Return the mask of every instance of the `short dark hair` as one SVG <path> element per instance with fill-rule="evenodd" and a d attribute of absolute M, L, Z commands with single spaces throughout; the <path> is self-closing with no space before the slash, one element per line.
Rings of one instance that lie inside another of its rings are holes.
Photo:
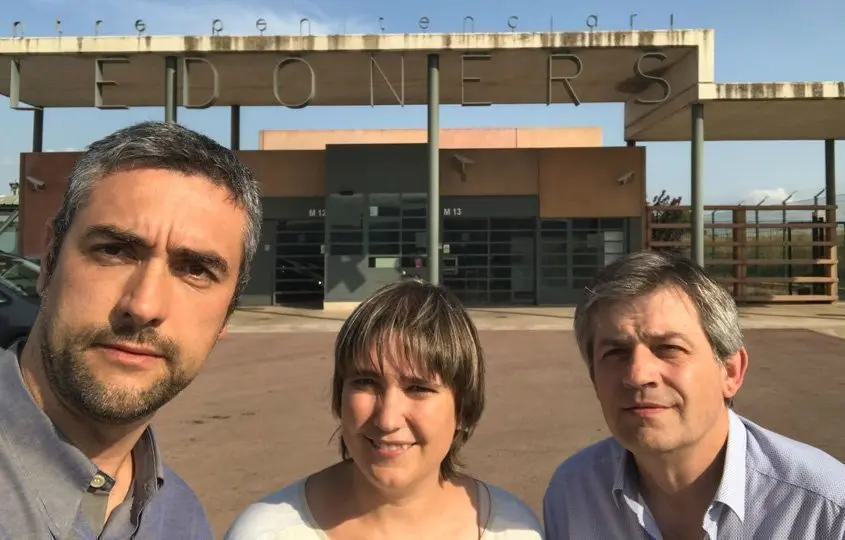
<path fill-rule="evenodd" d="M 178 124 L 148 121 L 135 124 L 112 133 L 90 145 L 77 160 L 69 176 L 67 188 L 60 208 L 53 221 L 53 244 L 44 259 L 44 271 L 48 281 L 55 269 L 63 243 L 76 215 L 87 203 L 97 181 L 117 172 L 146 168 L 159 169 L 206 177 L 213 184 L 228 189 L 232 200 L 247 213 L 247 225 L 244 234 L 244 249 L 239 271 L 238 283 L 228 313 L 233 311 L 248 281 L 253 258 L 259 242 L 262 214 L 260 186 L 250 169 L 240 162 L 233 152 L 210 138 Z"/>
<path fill-rule="evenodd" d="M 341 418 L 341 400 L 345 379 L 364 363 L 370 361 L 373 348 L 378 351 L 378 360 L 382 362 L 381 350 L 394 344 L 401 348 L 405 361 L 426 375 L 438 375 L 454 394 L 458 428 L 449 451 L 440 467 L 440 479 L 453 479 L 460 471 L 459 452 L 472 435 L 483 413 L 485 401 L 484 393 L 485 365 L 483 352 L 475 325 L 457 298 L 445 288 L 427 282 L 419 278 L 408 278 L 398 280 L 381 288 L 359 305 L 344 323 L 337 337 L 334 352 L 334 370 L 332 390 L 332 411 L 336 418 Z M 341 436 L 340 447 L 341 455 L 344 460 L 351 458 Z"/>

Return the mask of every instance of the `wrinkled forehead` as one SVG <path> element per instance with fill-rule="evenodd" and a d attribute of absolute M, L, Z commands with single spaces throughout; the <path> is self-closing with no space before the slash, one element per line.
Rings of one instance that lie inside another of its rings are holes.
<path fill-rule="evenodd" d="M 110 227 L 130 234 L 151 245 L 184 248 L 202 252 L 218 251 L 231 262 L 240 260 L 243 253 L 243 240 L 247 225 L 247 214 L 233 199 L 231 193 L 224 187 L 213 184 L 207 177 L 159 169 L 136 168 L 113 173 L 100 179 L 89 194 L 87 202 L 78 212 L 72 230 L 75 235 L 88 234 L 92 228 Z"/>
<path fill-rule="evenodd" d="M 604 338 L 624 336 L 641 339 L 651 336 L 676 334 L 689 335 L 703 333 L 698 312 L 689 296 L 683 291 L 675 287 L 664 287 L 648 294 L 629 299 L 620 300 L 601 307 L 594 321 L 594 332 L 596 344 Z"/>

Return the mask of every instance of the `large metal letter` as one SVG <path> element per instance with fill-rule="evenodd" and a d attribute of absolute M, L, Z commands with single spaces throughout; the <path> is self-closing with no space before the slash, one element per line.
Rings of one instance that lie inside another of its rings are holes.
<path fill-rule="evenodd" d="M 691 141 L 691 254 L 694 261 L 703 267 L 704 263 L 704 219 L 703 186 L 703 161 L 704 133 L 704 107 L 702 103 L 692 103 L 691 108 L 691 118 L 692 122 Z"/>
<path fill-rule="evenodd" d="M 277 63 L 273 73 L 273 89 L 274 95 L 279 104 L 292 109 L 299 109 L 304 108 L 311 104 L 316 95 L 316 86 L 315 73 L 312 67 L 304 58 L 298 57 L 288 57 Z M 310 73 L 311 88 L 308 97 L 302 102 L 298 104 L 288 104 L 283 101 L 279 93 L 279 76 L 282 67 L 293 62 L 299 62 L 305 64 Z"/>
<path fill-rule="evenodd" d="M 490 60 L 492 57 L 488 54 L 464 54 L 461 58 L 461 106 L 490 106 L 493 102 L 469 102 L 465 100 L 465 89 L 464 82 L 481 82 L 481 77 L 467 77 L 465 71 L 465 61 L 472 60 Z"/>
<path fill-rule="evenodd" d="M 103 95 L 103 87 L 108 86 L 119 86 L 119 82 L 104 79 L 104 65 L 107 63 L 129 63 L 129 59 L 125 57 L 106 57 L 104 58 L 95 58 L 95 94 L 94 99 L 96 108 L 101 109 L 128 109 L 129 107 L 125 105 L 105 105 Z"/>
<path fill-rule="evenodd" d="M 165 122 L 170 123 L 177 123 L 177 105 L 176 101 L 177 85 L 177 58 L 174 56 L 166 56 L 165 61 Z"/>
<path fill-rule="evenodd" d="M 429 170 L 428 187 L 428 237 L 427 241 L 428 275 L 429 281 L 434 284 L 439 284 L 440 280 L 439 264 L 440 250 L 440 224 L 439 153 L 439 106 L 440 102 L 439 89 L 439 54 L 428 54 L 428 166 Z"/>
<path fill-rule="evenodd" d="M 663 97 L 660 99 L 650 100 L 636 99 L 634 103 L 641 104 L 659 104 L 664 102 L 670 97 L 671 91 L 670 83 L 665 79 L 648 74 L 643 71 L 641 63 L 645 58 L 657 58 L 662 62 L 666 60 L 666 55 L 661 52 L 647 52 L 640 56 L 635 64 L 635 72 L 637 76 L 647 79 L 655 81 L 663 87 L 664 93 Z"/>
<path fill-rule="evenodd" d="M 382 77 L 401 106 L 404 107 L 405 91 L 405 85 L 404 54 L 400 55 L 401 63 L 401 78 L 400 82 L 401 86 L 401 96 L 398 94 L 386 75 L 376 60 L 372 52 L 370 55 L 370 84 L 371 106 L 375 106 L 374 91 L 374 68 L 378 70 Z"/>
<path fill-rule="evenodd" d="M 16 110 L 40 110 L 40 107 L 25 107 L 19 106 L 21 76 L 20 59 L 12 57 L 10 65 L 11 69 L 10 77 L 9 108 Z"/>
<path fill-rule="evenodd" d="M 547 105 L 551 105 L 553 100 L 552 91 L 552 87 L 554 82 L 558 81 L 562 82 L 573 103 L 577 106 L 581 104 L 581 102 L 574 90 L 570 81 L 576 79 L 583 72 L 583 64 L 580 58 L 574 54 L 566 53 L 549 54 L 548 65 L 548 90 Z M 576 67 L 576 73 L 571 76 L 554 76 L 553 71 L 553 64 L 555 59 L 561 59 L 571 61 Z"/>
<path fill-rule="evenodd" d="M 219 98 L 219 74 L 215 67 L 209 60 L 199 57 L 188 57 L 183 59 L 183 79 L 182 84 L 183 94 L 182 105 L 187 109 L 204 109 L 212 107 Z M 190 102 L 190 65 L 199 63 L 206 63 L 211 69 L 213 77 L 213 86 L 211 98 L 204 103 L 199 105 L 192 105 Z"/>

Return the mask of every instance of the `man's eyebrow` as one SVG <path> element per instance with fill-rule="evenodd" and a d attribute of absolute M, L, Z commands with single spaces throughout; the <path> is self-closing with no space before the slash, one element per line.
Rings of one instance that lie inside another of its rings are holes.
<path fill-rule="evenodd" d="M 204 251 L 178 246 L 168 251 L 172 254 L 195 263 L 204 265 L 216 271 L 225 276 L 229 274 L 229 266 L 223 257 L 215 251 Z M 141 237 L 133 233 L 112 225 L 95 225 L 88 228 L 85 234 L 86 238 L 97 237 L 104 237 L 111 240 L 148 249 L 152 246 Z"/>
<path fill-rule="evenodd" d="M 679 340 L 687 344 L 690 344 L 689 338 L 685 334 L 681 332 L 673 331 L 666 331 L 668 332 L 652 333 L 647 333 L 642 336 L 649 341 L 660 342 L 664 342 L 672 340 Z"/>
<path fill-rule="evenodd" d="M 223 257 L 213 251 L 202 251 L 180 247 L 172 249 L 171 252 L 183 258 L 210 268 L 216 271 L 222 275 L 227 276 L 229 272 L 229 266 Z"/>
<path fill-rule="evenodd" d="M 605 346 L 622 347 L 629 346 L 635 342 L 635 339 L 629 336 L 610 336 L 599 339 L 596 344 L 598 346 Z"/>
<path fill-rule="evenodd" d="M 116 241 L 148 248 L 150 247 L 149 243 L 137 235 L 112 225 L 94 225 L 87 229 L 84 236 L 85 238 L 98 237 L 106 237 Z"/>
<path fill-rule="evenodd" d="M 646 332 L 640 333 L 639 337 L 646 342 L 663 342 L 675 339 L 688 343 L 689 341 L 684 333 L 672 331 L 666 331 L 668 332 L 650 333 Z M 625 335 L 626 336 L 611 336 L 598 340 L 597 345 L 602 346 L 616 346 L 618 347 L 629 346 L 637 340 L 634 337 Z"/>

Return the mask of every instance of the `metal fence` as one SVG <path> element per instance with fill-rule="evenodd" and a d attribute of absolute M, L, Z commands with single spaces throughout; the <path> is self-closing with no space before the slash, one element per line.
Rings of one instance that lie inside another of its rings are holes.
<path fill-rule="evenodd" d="M 838 215 L 835 223 L 826 222 L 830 208 L 820 196 L 814 199 L 779 201 L 762 200 L 758 204 L 705 205 L 705 263 L 710 274 L 732 290 L 737 299 L 749 302 L 779 302 L 834 301 L 844 293 L 845 269 L 840 254 L 845 248 L 845 212 L 841 211 L 845 197 L 840 197 L 837 205 Z M 674 249 L 689 253 L 691 240 L 690 206 L 651 205 L 645 230 L 647 245 L 657 249 Z"/>
<path fill-rule="evenodd" d="M 823 192 L 819 192 L 815 197 L 795 200 L 791 198 L 781 201 L 765 198 L 758 201 L 740 201 L 748 208 L 745 213 L 745 221 L 751 226 L 745 230 L 750 245 L 747 249 L 749 257 L 755 259 L 779 259 L 784 260 L 813 258 L 811 246 L 800 246 L 802 237 L 811 240 L 812 229 L 796 230 L 789 228 L 773 228 L 772 224 L 801 223 L 810 223 L 815 219 L 824 219 L 824 212 L 802 210 L 790 210 L 789 207 L 806 207 L 812 205 L 824 205 L 826 201 Z M 716 226 L 720 223 L 730 223 L 733 219 L 733 212 L 728 210 L 714 210 L 706 213 L 705 219 L 711 226 L 706 228 L 705 235 L 709 241 L 706 256 L 710 259 L 719 259 L 719 244 L 732 240 L 733 231 L 729 229 L 721 229 Z M 837 212 L 836 238 L 838 246 L 839 295 L 845 299 L 845 263 L 842 258 L 845 251 L 845 193 L 836 196 Z M 797 268 L 786 266 L 770 266 L 767 270 L 771 275 L 788 276 Z M 782 208 L 773 209 L 772 205 L 782 205 Z M 761 228 L 754 228 L 753 224 L 761 224 Z M 791 247 L 792 243 L 800 245 Z"/>

